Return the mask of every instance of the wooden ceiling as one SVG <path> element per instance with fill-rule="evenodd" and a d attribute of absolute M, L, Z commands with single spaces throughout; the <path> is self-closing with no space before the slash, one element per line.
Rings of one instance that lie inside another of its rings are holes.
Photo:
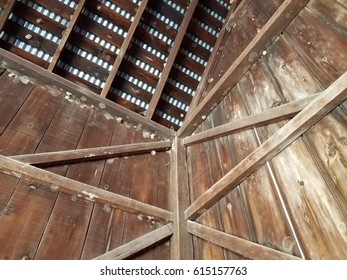
<path fill-rule="evenodd" d="M 0 0 L 0 31 L 0 46 L 56 74 L 85 87 L 100 95 L 165 126 L 177 130 L 182 124 L 211 54 L 218 35 L 230 9 L 234 9 L 239 1 L 217 0 L 104 0 L 57 0 L 53 1 L 35 0 Z"/>

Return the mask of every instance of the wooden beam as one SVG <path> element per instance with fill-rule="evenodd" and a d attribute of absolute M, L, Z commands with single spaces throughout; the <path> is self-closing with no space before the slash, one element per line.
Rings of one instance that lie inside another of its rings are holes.
<path fill-rule="evenodd" d="M 8 0 L 6 4 L 3 11 L 2 12 L 0 16 L 0 34 L 2 30 L 3 30 L 6 23 L 8 19 L 8 18 L 12 11 L 17 1 L 18 0 Z"/>
<path fill-rule="evenodd" d="M 162 95 L 162 91 L 166 83 L 173 65 L 179 50 L 187 29 L 192 17 L 198 2 L 198 0 L 191 0 L 182 22 L 178 31 L 174 42 L 159 80 L 152 98 L 146 115 L 148 119 L 152 119 L 154 115 L 161 96 Z"/>
<path fill-rule="evenodd" d="M 190 199 L 188 180 L 186 157 L 186 150 L 182 143 L 182 139 L 174 138 L 173 145 L 170 155 L 170 194 L 174 218 L 173 219 L 173 236 L 171 241 L 170 254 L 171 259 L 182 260 L 193 259 L 193 243 L 192 236 L 187 231 L 184 215 L 184 211 L 190 204 Z"/>
<path fill-rule="evenodd" d="M 261 260 L 301 260 L 301 258 L 272 249 L 258 244 L 223 232 L 217 230 L 188 220 L 187 225 L 188 232 L 198 237 L 229 250 L 250 259 Z"/>
<path fill-rule="evenodd" d="M 178 135 L 182 137 L 190 135 L 197 127 L 216 106 L 220 101 L 239 81 L 244 74 L 248 71 L 261 55 L 264 50 L 270 46 L 277 37 L 304 7 L 308 0 L 286 0 L 283 3 L 241 54 L 215 85 L 208 93 L 207 95 L 194 110 L 188 116 L 182 126 L 178 131 Z"/>
<path fill-rule="evenodd" d="M 146 7 L 148 3 L 148 0 L 142 0 L 140 5 L 133 20 L 125 38 L 122 44 L 118 55 L 116 59 L 108 76 L 104 86 L 100 95 L 100 96 L 105 97 L 106 97 L 110 89 L 114 79 L 115 78 L 122 61 L 127 50 L 132 39 L 139 22 Z"/>
<path fill-rule="evenodd" d="M 21 155 L 11 156 L 11 158 L 22 162 L 41 167 L 45 167 L 89 161 L 132 155 L 142 154 L 153 151 L 160 151 L 167 150 L 171 148 L 171 141 L 159 141 L 157 142 L 139 143 L 123 145 L 92 148 L 62 151 L 41 153 Z"/>
<path fill-rule="evenodd" d="M 186 119 L 198 105 L 205 87 L 207 83 L 209 76 L 211 72 L 214 68 L 216 62 L 216 57 L 221 48 L 225 42 L 225 40 L 230 32 L 233 26 L 239 19 L 244 13 L 250 4 L 254 0 L 243 0 L 240 6 L 236 7 L 239 4 L 234 3 L 228 13 L 227 20 L 224 24 L 218 36 L 212 52 L 210 56 L 206 67 L 204 71 L 192 101 L 189 107 L 189 110 L 186 115 Z M 240 2 L 240 0 L 237 1 Z"/>
<path fill-rule="evenodd" d="M 77 98 L 87 99 L 84 103 L 89 106 L 94 106 L 95 108 L 99 108 L 115 117 L 122 118 L 124 122 L 127 122 L 134 125 L 140 124 L 144 130 L 162 139 L 174 139 L 176 132 L 150 120 L 116 103 L 101 97 L 93 92 L 83 87 L 44 69 L 10 52 L 0 48 L 0 67 L 19 72 L 24 75 L 28 76 L 33 82 L 39 83 L 43 83 L 54 88 L 57 88 L 64 92 L 68 92 Z"/>
<path fill-rule="evenodd" d="M 171 236 L 173 232 L 171 223 L 163 226 L 155 230 L 125 244 L 119 247 L 97 257 L 93 260 L 123 260 L 135 254 L 140 252 L 145 249 L 154 245 L 159 242 L 164 240 Z"/>
<path fill-rule="evenodd" d="M 203 142 L 219 137 L 225 136 L 243 130 L 264 125 L 286 119 L 293 117 L 307 106 L 311 101 L 319 95 L 315 94 L 306 98 L 288 103 L 244 118 L 222 125 L 216 127 L 184 138 L 183 143 L 187 146 Z"/>
<path fill-rule="evenodd" d="M 207 191 L 196 200 L 185 212 L 186 219 L 195 219 L 218 201 L 233 189 L 248 176 L 274 157 L 294 141 L 306 131 L 347 98 L 347 71 L 342 76 L 333 83 L 329 88 L 324 91 L 297 115 L 254 151 L 249 155 L 234 168 L 218 181 Z"/>
<path fill-rule="evenodd" d="M 103 204 L 108 205 L 127 212 L 135 214 L 139 214 L 153 217 L 155 219 L 166 222 L 168 221 L 172 221 L 173 216 L 172 212 L 126 197 L 98 188 L 58 175 L 45 170 L 40 169 L 4 156 L 0 155 L 0 172 L 31 181 L 50 188 L 54 191 L 60 191 L 71 194 L 89 201 L 97 202 Z"/>
<path fill-rule="evenodd" d="M 48 71 L 53 71 L 56 65 L 57 64 L 62 52 L 64 49 L 72 31 L 78 19 L 87 0 L 80 0 L 76 9 L 70 19 L 70 21 L 67 27 L 64 31 L 64 33 L 59 45 L 58 46 L 48 67 Z"/>

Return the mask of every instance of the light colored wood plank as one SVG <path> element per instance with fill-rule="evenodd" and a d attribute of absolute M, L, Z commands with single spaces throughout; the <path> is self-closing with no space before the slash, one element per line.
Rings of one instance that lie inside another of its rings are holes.
<path fill-rule="evenodd" d="M 60 191 L 75 195 L 89 201 L 98 202 L 102 204 L 108 205 L 127 212 L 135 214 L 139 214 L 153 217 L 155 219 L 162 221 L 172 221 L 173 214 L 169 211 L 132 199 L 82 183 L 76 181 L 32 166 L 1 155 L 0 156 L 0 172 L 28 180 L 33 181 L 33 182 L 50 188 L 54 191 Z"/>
<path fill-rule="evenodd" d="M 187 29 L 196 7 L 199 0 L 191 0 L 183 20 L 177 34 L 173 45 L 163 70 L 150 103 L 149 108 L 146 115 L 148 119 L 152 119 L 154 115 L 161 96 L 162 95 L 162 91 L 165 85 L 179 50 Z"/>
<path fill-rule="evenodd" d="M 193 259 L 193 243 L 191 235 L 188 234 L 186 227 L 186 223 L 184 219 L 184 211 L 190 204 L 189 196 L 188 175 L 187 173 L 188 169 L 186 159 L 186 150 L 182 143 L 182 139 L 175 138 L 171 152 L 170 165 L 170 181 L 171 201 L 174 215 L 173 232 L 173 236 L 171 241 L 170 252 L 171 259 Z"/>
<path fill-rule="evenodd" d="M 182 126 L 178 131 L 178 135 L 182 137 L 190 135 L 197 127 L 215 107 L 220 101 L 238 82 L 244 74 L 248 71 L 261 55 L 264 50 L 269 47 L 276 38 L 280 34 L 302 9 L 309 0 L 286 0 L 279 8 L 253 40 L 220 79 L 196 108 L 188 116 Z"/>
<path fill-rule="evenodd" d="M 194 219 L 203 213 L 244 180 L 245 177 L 250 175 L 269 160 L 279 153 L 322 118 L 347 98 L 347 72 L 346 72 L 326 90 L 321 93 L 317 98 L 290 121 L 242 161 L 234 168 L 218 181 L 207 191 L 196 200 L 185 212 L 186 219 Z"/>
<path fill-rule="evenodd" d="M 96 260 L 123 260 L 157 243 L 166 239 L 171 236 L 173 232 L 172 227 L 172 223 L 163 226 L 155 230 L 125 244 L 93 259 Z"/>
<path fill-rule="evenodd" d="M 17 0 L 9 0 L 6 4 L 3 11 L 0 16 L 0 32 L 2 31 L 8 19 L 8 18 L 12 11 L 14 7 Z"/>
<path fill-rule="evenodd" d="M 91 161 L 110 158 L 133 155 L 142 154 L 154 151 L 160 151 L 167 150 L 171 148 L 171 141 L 159 141 L 155 142 L 139 143 L 122 145 L 102 147 L 91 148 L 53 152 L 30 154 L 24 155 L 20 155 L 12 156 L 13 159 L 26 163 L 37 166 L 44 167 L 52 166 L 64 164 L 69 164 L 79 162 Z"/>
<path fill-rule="evenodd" d="M 309 97 L 299 100 L 287 103 L 283 105 L 264 111 L 260 113 L 256 114 L 222 125 L 216 127 L 184 138 L 183 144 L 187 146 L 203 142 L 219 137 L 225 136 L 243 130 L 263 125 L 290 118 L 294 116 L 306 107 L 312 100 L 318 96 L 318 93 Z"/>
<path fill-rule="evenodd" d="M 76 9 L 73 14 L 67 27 L 64 32 L 63 36 L 58 46 L 48 67 L 48 71 L 53 71 L 59 59 L 61 54 L 64 49 L 72 31 L 78 19 L 85 4 L 86 0 L 80 0 Z"/>
<path fill-rule="evenodd" d="M 210 228 L 192 221 L 188 221 L 187 226 L 188 232 L 198 237 L 208 241 L 214 244 L 218 245 L 231 251 L 239 254 L 247 258 L 261 260 L 299 260 L 301 259 L 292 255 L 281 252 L 258 244 L 232 235 Z"/>
<path fill-rule="evenodd" d="M 168 139 L 174 139 L 176 132 L 150 120 L 122 106 L 104 98 L 87 89 L 53 73 L 46 70 L 10 52 L 0 48 L 0 67 L 16 70 L 18 72 L 29 77 L 34 82 L 44 83 L 44 84 L 58 88 L 62 91 L 69 92 L 74 96 L 78 98 L 87 99 L 85 103 L 91 106 L 92 104 L 95 108 L 99 108 L 113 116 L 120 117 L 125 121 L 136 125 L 140 124 L 143 129 L 159 138 Z"/>
<path fill-rule="evenodd" d="M 114 79 L 115 78 L 122 61 L 131 41 L 132 38 L 139 22 L 146 7 L 148 2 L 148 0 L 142 0 L 140 5 L 133 20 L 125 38 L 123 42 L 118 55 L 116 59 L 108 76 L 104 86 L 100 95 L 100 96 L 105 97 L 106 97 L 110 89 Z"/>

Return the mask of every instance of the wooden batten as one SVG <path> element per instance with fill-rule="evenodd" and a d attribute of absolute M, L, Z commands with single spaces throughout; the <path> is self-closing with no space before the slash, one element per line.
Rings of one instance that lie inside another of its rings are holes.
<path fill-rule="evenodd" d="M 148 215 L 160 221 L 172 221 L 172 212 L 153 206 L 104 190 L 55 174 L 48 171 L 42 170 L 24 163 L 0 155 L 0 172 L 11 175 L 37 183 L 50 188 L 55 191 L 60 190 L 58 191 L 69 193 L 93 202 L 98 202 L 102 204 L 108 205 L 127 212 L 135 214 Z"/>
<path fill-rule="evenodd" d="M 12 11 L 17 1 L 18 0 L 10 0 L 9 2 L 8 0 L 5 6 L 4 11 L 1 13 L 0 18 L 0 32 L 2 31 L 8 19 L 8 18 Z"/>
<path fill-rule="evenodd" d="M 268 48 L 277 37 L 281 33 L 303 8 L 308 1 L 309 0 L 292 0 L 290 1 L 285 1 L 276 12 L 269 20 L 262 29 L 237 59 L 220 79 L 212 89 L 208 92 L 206 96 L 190 115 L 186 119 L 184 123 L 178 132 L 179 136 L 184 137 L 190 135 L 197 127 L 215 107 L 226 94 L 234 87 L 244 74 L 248 71 L 261 55 L 264 50 Z"/>
<path fill-rule="evenodd" d="M 160 151 L 167 150 L 171 147 L 171 141 L 161 141 L 159 142 L 154 142 L 130 144 L 125 145 L 101 147 L 83 149 L 71 150 L 55 152 L 39 153 L 23 155 L 12 156 L 13 159 L 26 163 L 37 166 L 41 167 L 45 167 L 82 162 L 125 156 L 135 155 Z"/>
<path fill-rule="evenodd" d="M 175 132 L 152 121 L 111 101 L 97 95 L 93 92 L 85 88 L 67 80 L 36 65 L 13 54 L 3 49 L 0 49 L 0 66 L 8 69 L 12 69 L 18 71 L 22 74 L 27 76 L 34 81 L 40 82 L 52 87 L 58 89 L 68 92 L 79 98 L 87 98 L 87 103 L 96 107 L 104 110 L 114 116 L 119 117 L 124 121 L 136 125 L 140 124 L 142 128 L 155 135 L 158 137 L 165 139 L 173 139 L 176 133 Z"/>
<path fill-rule="evenodd" d="M 145 249 L 154 245 L 170 237 L 173 232 L 171 223 L 163 226 L 132 241 L 95 258 L 93 260 L 123 260 L 132 256 L 133 255 L 138 253 Z"/>
<path fill-rule="evenodd" d="M 275 250 L 241 238 L 219 231 L 197 223 L 196 222 L 188 221 L 187 224 L 188 231 L 193 235 L 218 245 L 231 251 L 239 254 L 247 258 L 257 260 L 300 260 L 300 258 Z"/>
<path fill-rule="evenodd" d="M 233 169 L 218 181 L 207 191 L 196 200 L 185 212 L 185 218 L 194 220 L 198 217 L 238 185 L 245 177 L 250 175 L 256 170 L 279 153 L 306 131 L 347 98 L 347 71 L 326 90 L 320 94 L 317 98 L 283 127 L 248 156 Z"/>

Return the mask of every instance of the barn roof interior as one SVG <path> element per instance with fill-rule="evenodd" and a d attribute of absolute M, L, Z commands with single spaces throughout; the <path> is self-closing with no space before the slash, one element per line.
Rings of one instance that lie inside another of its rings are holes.
<path fill-rule="evenodd" d="M 347 0 L 134 0 L 0 0 L 0 259 L 239 259 L 347 259 Z"/>

